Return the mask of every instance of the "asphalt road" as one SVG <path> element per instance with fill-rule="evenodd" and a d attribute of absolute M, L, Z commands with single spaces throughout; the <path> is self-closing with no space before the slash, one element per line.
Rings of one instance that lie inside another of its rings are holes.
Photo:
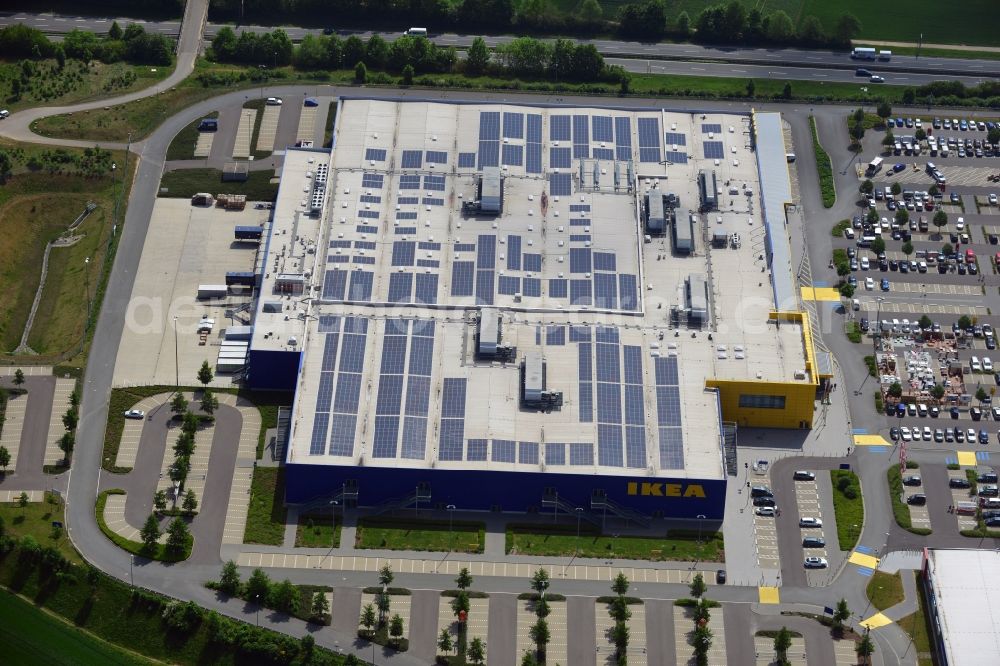
<path fill-rule="evenodd" d="M 574 39 L 579 43 L 592 43 L 613 64 L 620 64 L 629 71 L 726 77 L 746 77 L 848 82 L 857 80 L 863 85 L 867 81 L 853 77 L 855 67 L 865 67 L 885 77 L 890 84 L 919 85 L 935 80 L 958 80 L 969 84 L 1000 77 L 1000 60 L 933 58 L 895 55 L 889 62 L 867 63 L 852 60 L 846 51 L 705 46 L 692 44 L 653 43 L 600 39 Z M 124 18 L 94 17 L 14 12 L 0 14 L 0 25 L 18 22 L 57 35 L 76 28 L 105 33 L 115 19 L 122 25 L 133 22 L 142 24 L 147 30 L 168 35 L 177 35 L 180 25 L 177 21 L 154 22 Z M 432 34 L 429 39 L 440 45 L 468 48 L 475 36 L 450 33 Z M 292 40 L 298 41 L 308 34 L 322 34 L 321 29 L 282 26 Z M 487 45 L 493 47 L 511 42 L 515 36 L 484 36 Z M 204 38 L 211 40 L 224 24 L 205 23 Z M 376 31 L 337 30 L 341 37 L 354 34 L 366 39 Z M 272 26 L 235 26 L 236 31 L 265 32 Z M 388 40 L 400 36 L 400 32 L 377 32 Z M 646 60 L 675 62 L 658 62 L 658 66 L 646 64 Z"/>
<path fill-rule="evenodd" d="M 64 484 L 54 482 L 54 476 L 43 473 L 43 466 L 55 386 L 55 378 L 51 376 L 27 375 L 23 386 L 29 393 L 22 425 L 21 440 L 18 448 L 16 468 L 9 468 L 7 472 L 0 475 L 0 490 L 13 489 L 60 487 Z M 12 377 L 5 377 L 0 385 L 9 388 L 13 387 Z"/>

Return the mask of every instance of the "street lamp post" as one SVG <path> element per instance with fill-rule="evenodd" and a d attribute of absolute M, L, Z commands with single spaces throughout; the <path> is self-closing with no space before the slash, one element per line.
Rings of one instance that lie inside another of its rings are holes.
<path fill-rule="evenodd" d="M 583 511 L 583 507 L 576 507 L 575 511 L 577 519 L 576 542 L 575 552 L 578 557 L 579 554 L 579 549 L 580 527 L 580 523 Z"/>
<path fill-rule="evenodd" d="M 449 552 L 453 551 L 453 514 L 457 507 L 453 504 L 448 504 L 446 508 L 449 514 Z"/>
<path fill-rule="evenodd" d="M 260 626 L 259 622 L 260 600 L 260 594 L 255 594 L 256 610 L 256 624 L 259 629 L 259 625 Z"/>
<path fill-rule="evenodd" d="M 134 561 L 134 555 L 130 553 L 130 584 L 133 591 L 135 586 L 134 583 L 134 575 L 133 571 Z"/>
<path fill-rule="evenodd" d="M 91 303 L 89 287 L 89 267 L 90 257 L 85 257 L 85 284 L 87 307 L 87 319 L 85 327 L 85 330 L 89 330 L 91 318 Z"/>
<path fill-rule="evenodd" d="M 702 521 L 707 517 L 703 514 L 699 514 L 696 516 L 699 522 L 698 525 L 698 542 L 700 546 L 702 539 Z"/>
<path fill-rule="evenodd" d="M 331 512 L 331 542 L 335 543 L 336 512 L 336 508 L 340 502 L 338 500 L 330 500 Z"/>
<path fill-rule="evenodd" d="M 178 345 L 177 316 L 173 316 L 174 329 L 175 355 L 175 384 L 176 390 L 179 394 L 179 366 Z"/>

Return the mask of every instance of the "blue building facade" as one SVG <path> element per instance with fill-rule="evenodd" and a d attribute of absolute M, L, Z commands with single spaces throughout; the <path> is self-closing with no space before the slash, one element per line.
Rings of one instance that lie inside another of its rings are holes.
<path fill-rule="evenodd" d="M 614 503 L 650 516 L 693 519 L 702 516 L 708 520 L 723 520 L 727 479 L 685 479 L 665 477 L 657 478 L 547 472 L 528 472 L 484 470 L 398 468 L 305 464 L 291 463 L 286 466 L 286 501 L 290 504 L 301 504 L 337 494 L 344 484 L 357 483 L 359 506 L 373 506 L 412 494 L 419 485 L 429 490 L 431 507 L 453 504 L 461 510 L 487 510 L 511 512 L 525 512 L 540 509 L 543 496 L 555 493 L 565 502 L 588 508 L 595 491 L 602 492 Z"/>

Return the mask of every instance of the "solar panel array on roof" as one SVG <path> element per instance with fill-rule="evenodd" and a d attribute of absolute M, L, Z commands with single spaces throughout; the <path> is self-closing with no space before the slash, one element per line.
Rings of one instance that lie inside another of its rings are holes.
<path fill-rule="evenodd" d="M 595 116 L 591 116 L 592 128 L 592 137 L 595 142 L 610 142 L 614 140 L 613 133 L 613 122 L 611 116 Z"/>
<path fill-rule="evenodd" d="M 554 278 L 549 280 L 549 285 L 548 289 L 550 297 L 557 298 L 566 298 L 568 294 L 568 280 L 561 278 Z"/>
<path fill-rule="evenodd" d="M 502 155 L 501 162 L 503 165 L 514 166 L 521 166 L 523 163 L 523 146 L 517 145 L 512 145 L 504 144 L 502 147 Z"/>
<path fill-rule="evenodd" d="M 587 248 L 571 248 L 570 253 L 570 273 L 590 273 L 592 270 L 591 249 Z"/>
<path fill-rule="evenodd" d="M 594 270 L 607 271 L 616 271 L 616 256 L 614 253 L 604 252 L 593 252 L 593 262 Z"/>
<path fill-rule="evenodd" d="M 503 112 L 503 138 L 512 138 L 519 139 L 524 137 L 524 113 L 519 113 Z"/>
<path fill-rule="evenodd" d="M 399 190 L 420 189 L 420 176 L 415 174 L 404 174 L 399 177 Z"/>
<path fill-rule="evenodd" d="M 490 112 L 484 111 L 480 113 L 479 150 L 478 168 L 490 166 L 499 166 L 500 152 L 499 144 L 500 136 L 500 112 Z"/>
<path fill-rule="evenodd" d="M 415 259 L 415 242 L 411 241 L 394 241 L 392 252 L 392 266 L 396 267 L 403 266 L 413 266 Z"/>
<path fill-rule="evenodd" d="M 657 357 L 654 363 L 657 400 L 657 413 L 660 466 L 665 469 L 682 469 L 684 465 L 683 441 L 680 392 L 678 384 L 678 369 L 676 357 Z"/>
<path fill-rule="evenodd" d="M 423 154 L 422 150 L 403 150 L 401 154 L 401 168 L 419 168 L 422 166 Z"/>
<path fill-rule="evenodd" d="M 546 327 L 546 345 L 565 345 L 566 341 L 566 327 L 559 325 L 550 325 Z"/>
<path fill-rule="evenodd" d="M 632 159 L 631 149 L 632 143 L 631 120 L 629 117 L 615 117 L 615 124 L 616 159 L 623 161 L 627 161 Z"/>
<path fill-rule="evenodd" d="M 333 332 L 326 334 L 319 393 L 326 402 L 332 397 L 332 404 L 327 402 L 323 418 L 315 421 L 310 451 L 311 456 L 326 453 L 330 455 L 353 456 L 356 424 L 367 334 L 367 321 L 349 317 L 343 319 L 343 335 Z M 336 374 L 336 392 L 333 391 L 338 346 L 340 351 L 339 370 Z M 326 426 L 332 424 L 331 430 L 327 433 Z M 317 402 L 317 418 L 321 406 Z"/>
<path fill-rule="evenodd" d="M 666 161 L 676 164 L 686 164 L 688 161 L 688 156 L 686 152 L 665 151 L 665 157 Z"/>
<path fill-rule="evenodd" d="M 534 278 L 524 277 L 522 283 L 522 292 L 525 297 L 541 297 L 541 280 L 538 278 Z"/>
<path fill-rule="evenodd" d="M 707 159 L 720 159 L 725 157 L 724 150 L 723 141 L 703 141 L 704 151 L 704 157 Z"/>
<path fill-rule="evenodd" d="M 327 270 L 324 276 L 324 281 L 322 293 L 323 300 L 344 300 L 348 273 L 339 269 Z"/>
<path fill-rule="evenodd" d="M 520 292 L 520 278 L 512 276 L 499 276 L 497 290 L 500 295 L 514 295 Z"/>
<path fill-rule="evenodd" d="M 527 173 L 533 173 L 538 174 L 542 173 L 542 118 L 541 114 L 528 114 L 527 119 L 526 148 L 526 159 L 525 168 Z"/>
<path fill-rule="evenodd" d="M 672 132 L 665 132 L 665 144 L 669 145 L 686 146 L 686 135 L 682 133 Z"/>
<path fill-rule="evenodd" d="M 442 389 L 441 418 L 439 435 L 438 460 L 461 460 L 464 437 L 464 426 L 466 395 L 466 378 L 444 378 Z"/>
<path fill-rule="evenodd" d="M 379 189 L 383 188 L 384 174 L 365 173 L 362 176 L 362 188 L 374 188 Z"/>
<path fill-rule="evenodd" d="M 469 439 L 467 445 L 466 461 L 484 462 L 487 460 L 488 444 L 488 440 L 484 439 Z"/>
<path fill-rule="evenodd" d="M 425 159 L 428 164 L 446 164 L 448 155 L 447 151 L 431 151 L 427 150 L 425 154 Z"/>
<path fill-rule="evenodd" d="M 660 143 L 659 120 L 656 118 L 637 118 L 639 149 L 639 161 L 643 163 L 651 163 L 660 161 Z"/>
<path fill-rule="evenodd" d="M 472 152 L 473 153 L 459 153 L 458 164 L 458 168 L 463 169 L 473 169 L 476 165 L 476 153 Z"/>
<path fill-rule="evenodd" d="M 550 141 L 569 141 L 571 138 L 571 125 L 570 116 L 566 115 L 553 115 L 549 117 L 550 127 Z"/>
<path fill-rule="evenodd" d="M 371 271 L 355 270 L 351 272 L 347 300 L 352 301 L 371 301 L 374 273 Z"/>
<path fill-rule="evenodd" d="M 542 269 L 542 255 L 537 253 L 525 253 L 523 256 L 523 270 L 530 272 L 540 272 Z"/>
<path fill-rule="evenodd" d="M 617 286 L 617 281 L 615 275 L 611 273 L 596 273 L 593 275 L 594 285 L 594 302 L 595 307 L 607 309 L 618 309 Z"/>
<path fill-rule="evenodd" d="M 609 148 L 592 148 L 592 158 L 600 160 L 615 160 L 615 153 L 613 149 Z"/>
<path fill-rule="evenodd" d="M 593 449 L 593 444 L 589 443 L 569 443 L 570 455 L 570 465 L 575 466 L 589 466 L 594 464 Z"/>
<path fill-rule="evenodd" d="M 637 288 L 637 279 L 635 275 L 631 274 L 619 274 L 619 297 L 620 309 L 628 311 L 638 311 Z"/>
<path fill-rule="evenodd" d="M 549 176 L 551 194 L 554 196 L 568 196 L 572 194 L 572 183 L 571 174 L 565 173 L 550 173 Z"/>
<path fill-rule="evenodd" d="M 366 161 L 385 161 L 387 154 L 387 149 L 379 149 L 369 148 L 366 149 L 365 158 Z"/>
<path fill-rule="evenodd" d="M 589 158 L 589 127 L 588 116 L 584 115 L 574 115 L 572 119 L 573 143 L 573 157 L 577 159 L 584 159 Z"/>
<path fill-rule="evenodd" d="M 710 133 L 719 134 L 722 132 L 722 124 L 703 123 L 701 126 L 702 133 L 706 134 Z"/>
<path fill-rule="evenodd" d="M 566 443 L 557 443 L 547 442 L 545 445 L 545 461 L 546 465 L 566 465 Z"/>
<path fill-rule="evenodd" d="M 507 240 L 507 262 L 506 266 L 507 270 L 521 270 L 521 237 L 518 235 L 508 235 Z"/>
<path fill-rule="evenodd" d="M 389 277 L 389 284 L 387 301 L 397 303 L 410 302 L 411 300 L 413 277 L 413 273 L 392 273 Z"/>
<path fill-rule="evenodd" d="M 516 442 L 509 440 L 500 440 L 494 439 L 492 442 L 491 458 L 493 462 L 511 463 L 515 463 L 515 452 Z"/>
<path fill-rule="evenodd" d="M 475 291 L 476 303 L 480 305 L 491 305 L 494 303 L 495 287 L 495 274 L 493 270 L 476 270 L 476 289 Z"/>
<path fill-rule="evenodd" d="M 474 292 L 473 290 L 474 276 L 474 263 L 465 261 L 457 261 L 452 263 L 451 296 L 472 296 Z"/>
<path fill-rule="evenodd" d="M 518 462 L 521 464 L 537 465 L 539 461 L 539 444 L 536 442 L 519 442 L 518 447 Z"/>
<path fill-rule="evenodd" d="M 550 158 L 549 160 L 551 168 L 569 168 L 571 165 L 572 154 L 570 148 L 566 147 L 550 147 Z"/>
<path fill-rule="evenodd" d="M 570 281 L 570 303 L 577 306 L 592 305 L 592 284 L 590 280 L 575 279 Z"/>
<path fill-rule="evenodd" d="M 416 279 L 415 301 L 418 303 L 433 304 L 437 304 L 438 280 L 438 274 L 417 273 Z"/>
<path fill-rule="evenodd" d="M 593 422 L 593 387 L 592 383 L 593 375 L 590 343 L 580 343 L 578 347 L 579 410 L 579 417 L 581 422 Z"/>
<path fill-rule="evenodd" d="M 445 191 L 446 187 L 446 177 L 443 175 L 425 175 L 423 178 L 423 189 L 431 191 Z"/>

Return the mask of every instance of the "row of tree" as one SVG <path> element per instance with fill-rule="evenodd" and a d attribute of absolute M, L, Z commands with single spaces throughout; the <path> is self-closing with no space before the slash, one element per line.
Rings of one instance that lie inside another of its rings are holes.
<path fill-rule="evenodd" d="M 75 29 L 65 34 L 61 43 L 52 41 L 42 31 L 19 24 L 14 24 L 0 29 L 0 51 L 6 58 L 26 58 L 31 59 L 56 58 L 61 69 L 67 57 L 84 61 L 97 60 L 107 63 L 124 61 L 136 64 L 153 65 L 169 65 L 173 60 L 174 42 L 167 37 L 157 33 L 147 33 L 141 24 L 131 23 L 124 30 L 114 21 L 107 34 L 100 36 L 92 32 Z"/>
<path fill-rule="evenodd" d="M 454 49 L 438 47 L 424 37 L 404 36 L 389 42 L 378 35 L 373 35 L 366 42 L 356 35 L 343 39 L 335 35 L 325 36 L 306 35 L 294 52 L 293 61 L 297 68 L 309 70 L 350 68 L 361 62 L 372 69 L 402 72 L 408 64 L 418 73 L 452 71 L 458 58 Z"/>
<path fill-rule="evenodd" d="M 261 569 L 255 568 L 244 585 L 237 566 L 231 559 L 224 564 L 219 581 L 210 585 L 215 589 L 232 596 L 291 615 L 299 614 L 301 601 L 299 589 L 287 579 L 276 583 L 271 581 L 268 575 Z M 324 591 L 317 591 L 311 596 L 309 608 L 309 621 L 326 625 L 329 621 L 330 606 Z"/>

